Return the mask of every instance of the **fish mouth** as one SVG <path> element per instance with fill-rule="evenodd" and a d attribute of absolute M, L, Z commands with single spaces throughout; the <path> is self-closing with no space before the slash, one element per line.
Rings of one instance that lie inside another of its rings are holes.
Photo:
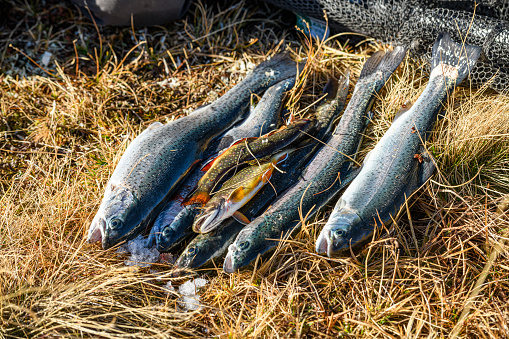
<path fill-rule="evenodd" d="M 348 242 L 346 239 L 337 237 L 332 230 L 328 229 L 324 229 L 321 233 L 316 242 L 316 246 L 315 251 L 320 254 L 326 254 L 328 257 L 332 257 L 341 253 L 345 251 L 348 247 Z"/>
<path fill-rule="evenodd" d="M 223 264 L 223 268 L 224 272 L 229 273 L 231 273 L 230 274 L 235 272 L 235 269 L 232 256 L 234 251 L 236 250 L 236 248 L 234 244 L 231 244 L 228 249 L 228 252 L 226 256 Z"/>
<path fill-rule="evenodd" d="M 221 220 L 222 213 L 220 213 L 219 209 L 214 209 L 212 210 L 206 211 L 203 215 L 199 215 L 195 221 L 193 225 L 193 231 L 197 233 L 208 233 L 214 229 L 215 229 Z"/>
<path fill-rule="evenodd" d="M 329 247 L 329 243 L 328 239 L 330 235 L 330 230 L 325 231 L 327 230 L 324 229 L 320 234 L 316 242 L 315 249 L 315 251 L 319 254 L 326 254 Z"/>
<path fill-rule="evenodd" d="M 158 252 L 166 252 L 171 245 L 172 245 L 172 241 L 170 241 L 175 239 L 174 233 L 176 233 L 168 226 L 166 226 L 163 230 L 158 232 L 154 230 L 154 236 Z"/>
<path fill-rule="evenodd" d="M 87 240 L 90 243 L 102 242 L 104 235 L 106 227 L 106 222 L 104 218 L 102 216 L 96 215 L 93 220 L 90 226 L 88 235 Z"/>

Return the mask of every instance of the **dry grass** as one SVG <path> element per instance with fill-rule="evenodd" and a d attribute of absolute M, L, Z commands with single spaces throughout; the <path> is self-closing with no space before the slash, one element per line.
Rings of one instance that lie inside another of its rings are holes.
<path fill-rule="evenodd" d="M 427 148 L 436 158 L 439 171 L 427 185 L 414 195 L 393 223 L 380 230 L 372 243 L 362 252 L 348 258 L 330 259 L 314 254 L 314 242 L 328 212 L 323 212 L 269 258 L 259 259 L 251 269 L 230 275 L 214 270 L 196 272 L 207 275 L 210 282 L 200 294 L 205 308 L 197 313 L 179 313 L 177 295 L 164 289 L 166 281 L 181 282 L 171 276 L 171 266 L 161 264 L 154 267 L 165 274 L 157 278 L 146 269 L 127 269 L 115 253 L 84 242 L 85 233 L 98 205 L 106 182 L 128 141 L 153 121 L 170 121 L 221 95 L 244 75 L 243 68 L 283 49 L 295 56 L 309 56 L 309 66 L 302 76 L 301 88 L 293 93 L 288 107 L 302 115 L 320 92 L 328 73 L 351 67 L 357 77 L 366 55 L 380 46 L 363 44 L 352 48 L 336 41 L 311 43 L 295 32 L 288 15 L 262 3 L 256 5 L 197 2 L 186 19 L 163 27 L 140 29 L 102 28 L 98 31 L 73 8 L 50 0 L 45 5 L 11 0 L 12 11 L 0 34 L 1 97 L 0 182 L 0 337 L 194 337 L 371 337 L 388 338 L 447 337 L 455 324 L 494 244 L 508 225 L 507 217 L 495 214 L 495 205 L 509 190 L 509 96 L 460 88 L 446 106 L 446 112 Z M 509 337 L 508 275 L 509 259 L 503 250 L 490 272 L 461 332 L 462 337 Z M 408 59 L 388 84 L 375 105 L 376 120 L 367 133 L 360 159 L 389 126 L 394 114 L 406 99 L 415 100 L 426 84 L 420 65 Z M 43 51 L 52 51 L 56 60 L 42 70 L 20 52 L 40 63 Z"/>

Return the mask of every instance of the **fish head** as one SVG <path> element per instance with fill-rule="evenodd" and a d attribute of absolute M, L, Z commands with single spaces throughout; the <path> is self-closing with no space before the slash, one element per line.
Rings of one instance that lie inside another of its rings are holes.
<path fill-rule="evenodd" d="M 126 239 L 137 231 L 139 225 L 142 220 L 140 212 L 138 209 L 138 201 L 129 188 L 120 186 L 110 190 L 103 200 L 98 212 L 94 218 L 90 227 L 88 241 L 93 242 L 101 241 L 103 249 L 107 249 Z"/>
<path fill-rule="evenodd" d="M 363 221 L 355 211 L 347 207 L 344 207 L 339 209 L 336 213 L 333 213 L 321 232 L 316 242 L 316 253 L 326 253 L 328 257 L 339 255 L 348 251 L 351 245 L 355 245 L 364 238 L 363 234 L 364 226 Z"/>
<path fill-rule="evenodd" d="M 171 246 L 174 241 L 178 236 L 177 232 L 171 227 L 171 224 L 167 224 L 162 227 L 162 229 L 160 232 L 156 234 L 156 242 L 158 251 L 162 252 L 166 252 L 168 247 Z"/>
<path fill-rule="evenodd" d="M 216 250 L 215 248 L 211 248 L 210 243 L 205 241 L 201 241 L 199 238 L 195 238 L 185 249 L 178 258 L 175 263 L 175 267 L 181 269 L 186 269 L 197 268 L 205 264 L 210 258 L 210 252 Z"/>
<path fill-rule="evenodd" d="M 231 244 L 228 248 L 228 252 L 225 258 L 223 265 L 223 270 L 227 273 L 233 273 L 237 270 L 244 265 L 246 254 L 247 253 L 243 252 L 248 250 L 251 244 L 249 240 L 245 240 L 237 241 Z"/>
<path fill-rule="evenodd" d="M 201 213 L 197 215 L 193 225 L 193 231 L 200 233 L 207 233 L 211 231 L 219 225 L 225 218 L 230 217 L 227 215 L 231 205 L 228 199 L 224 197 L 218 197 L 209 201 L 204 207 Z"/>
<path fill-rule="evenodd" d="M 262 255 L 277 242 L 272 240 L 266 239 L 264 235 L 255 236 L 248 230 L 245 227 L 237 236 L 234 242 L 228 247 L 228 251 L 223 264 L 223 270 L 227 273 L 233 273 L 242 267 L 247 265 L 254 260 L 259 254 Z M 255 226 L 256 218 L 248 227 Z"/>

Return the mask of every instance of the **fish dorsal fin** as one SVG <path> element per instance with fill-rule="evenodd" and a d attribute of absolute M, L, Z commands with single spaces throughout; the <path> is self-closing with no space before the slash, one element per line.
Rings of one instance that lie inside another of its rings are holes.
<path fill-rule="evenodd" d="M 323 89 L 323 94 L 326 95 L 324 99 L 328 101 L 328 100 L 332 100 L 335 97 L 339 87 L 339 83 L 337 79 L 333 77 L 335 76 L 330 75 L 326 84 Z"/>
<path fill-rule="evenodd" d="M 399 110 L 396 114 L 393 121 L 394 122 L 403 115 L 411 108 L 413 104 L 408 100 L 404 102 Z"/>
<path fill-rule="evenodd" d="M 431 177 L 436 168 L 435 164 L 435 160 L 434 160 L 432 155 L 430 154 L 421 146 L 420 150 L 421 154 L 422 164 L 421 162 L 422 168 L 419 174 L 421 174 L 419 180 L 420 180 L 419 184 L 422 185 Z"/>
<path fill-rule="evenodd" d="M 363 161 L 363 164 L 367 163 L 367 162 L 371 155 L 373 151 L 374 150 L 372 150 L 368 152 L 365 157 Z"/>
<path fill-rule="evenodd" d="M 153 123 L 149 125 L 147 129 L 149 130 L 153 130 L 158 128 L 164 125 L 162 123 L 157 121 L 158 122 L 153 122 Z"/>
<path fill-rule="evenodd" d="M 242 186 L 240 186 L 231 193 L 228 198 L 228 201 L 237 202 L 238 202 L 245 198 L 245 197 L 248 193 L 244 187 Z"/>
<path fill-rule="evenodd" d="M 232 216 L 236 221 L 244 225 L 248 225 L 250 222 L 250 220 L 243 214 L 239 211 L 235 211 Z"/>

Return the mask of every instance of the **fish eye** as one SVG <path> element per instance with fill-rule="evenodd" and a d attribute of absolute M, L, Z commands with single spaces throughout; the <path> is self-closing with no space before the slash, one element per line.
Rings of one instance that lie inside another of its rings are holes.
<path fill-rule="evenodd" d="M 167 237 L 172 233 L 172 229 L 170 227 L 166 227 L 163 231 L 162 235 L 165 237 Z"/>
<path fill-rule="evenodd" d="M 196 248 L 194 247 L 192 247 L 188 249 L 188 253 L 192 255 L 193 254 L 196 252 Z"/>
<path fill-rule="evenodd" d="M 334 235 L 337 237 L 344 237 L 346 235 L 346 231 L 339 229 L 338 229 L 334 231 Z"/>
<path fill-rule="evenodd" d="M 122 227 L 123 225 L 123 224 L 122 220 L 116 218 L 109 220 L 109 227 L 112 229 L 118 229 Z"/>
<path fill-rule="evenodd" d="M 249 246 L 249 242 L 247 241 L 243 241 L 238 245 L 240 246 L 238 246 L 240 250 L 244 250 L 248 248 Z"/>

